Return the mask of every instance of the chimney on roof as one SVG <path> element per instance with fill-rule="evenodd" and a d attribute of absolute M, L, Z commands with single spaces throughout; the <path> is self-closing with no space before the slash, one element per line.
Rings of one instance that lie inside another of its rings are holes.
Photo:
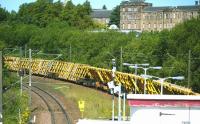
<path fill-rule="evenodd" d="M 195 5 L 198 5 L 200 3 L 197 1 L 195 1 Z"/>

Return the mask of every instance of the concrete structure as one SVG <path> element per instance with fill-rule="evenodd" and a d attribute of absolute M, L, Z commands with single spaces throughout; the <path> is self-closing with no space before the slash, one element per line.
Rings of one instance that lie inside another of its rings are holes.
<path fill-rule="evenodd" d="M 130 94 L 126 97 L 128 98 L 128 102 L 130 106 L 130 112 L 131 124 L 200 124 L 200 118 L 199 120 L 200 110 L 200 96 L 189 96 L 182 95 L 184 96 L 178 95 L 144 95 Z"/>
<path fill-rule="evenodd" d="M 145 2 L 145 0 L 131 0 L 129 1 L 123 1 L 120 6 L 120 29 L 125 30 L 154 31 L 160 31 L 164 29 L 170 29 L 174 27 L 175 25 L 180 23 L 184 21 L 198 16 L 198 12 L 200 9 L 200 5 L 196 1 L 195 5 L 187 6 L 180 6 L 172 7 L 174 6 L 159 7 L 155 7 L 151 6 L 154 4 Z"/>
<path fill-rule="evenodd" d="M 93 19 L 95 21 L 99 23 L 107 26 L 109 24 L 111 12 L 113 12 L 111 10 L 97 9 L 93 9 L 91 15 L 91 16 Z"/>

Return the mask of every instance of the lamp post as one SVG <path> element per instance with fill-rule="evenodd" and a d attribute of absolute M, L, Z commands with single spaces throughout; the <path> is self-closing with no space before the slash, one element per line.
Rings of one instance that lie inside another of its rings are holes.
<path fill-rule="evenodd" d="M 124 66 L 129 66 L 127 67 L 134 68 L 135 69 L 135 73 L 133 74 L 137 75 L 137 69 L 142 67 L 138 67 L 140 66 L 149 66 L 149 64 L 148 63 L 140 64 L 133 64 L 127 63 L 123 63 Z M 136 82 L 135 91 L 135 95 L 137 92 L 136 88 L 137 84 L 137 78 L 135 78 L 135 84 Z"/>
<path fill-rule="evenodd" d="M 144 86 L 144 94 L 146 94 L 146 83 L 147 75 L 147 71 L 150 69 L 154 69 L 159 70 L 163 68 L 159 66 L 155 67 L 137 67 L 143 69 L 144 71 L 144 77 L 145 81 Z"/>
<path fill-rule="evenodd" d="M 158 80 L 159 82 L 160 80 L 161 85 L 160 90 L 160 92 L 161 90 L 160 95 L 163 95 L 163 85 L 164 81 L 168 79 L 179 80 L 184 80 L 185 79 L 184 76 L 168 77 L 162 78 L 160 78 L 155 76 L 145 75 L 141 75 L 142 77 L 151 78 L 157 78 Z"/>
<path fill-rule="evenodd" d="M 169 79 L 180 80 L 184 80 L 184 76 L 179 76 L 175 77 L 168 77 L 162 78 L 158 78 L 161 84 L 161 93 L 159 94 L 163 95 L 163 84 L 165 80 Z"/>
<path fill-rule="evenodd" d="M 116 67 L 116 63 L 115 59 L 112 59 L 113 68 L 112 69 L 112 82 L 114 86 L 115 77 Z M 114 121 L 114 87 L 115 86 L 111 87 L 112 97 L 112 121 Z"/>
<path fill-rule="evenodd" d="M 23 75 L 24 71 L 22 69 L 22 60 L 21 62 L 22 58 L 22 47 L 20 47 L 20 65 L 19 69 L 20 83 L 20 94 L 22 97 L 23 88 L 22 90 L 23 79 L 24 73 Z"/>

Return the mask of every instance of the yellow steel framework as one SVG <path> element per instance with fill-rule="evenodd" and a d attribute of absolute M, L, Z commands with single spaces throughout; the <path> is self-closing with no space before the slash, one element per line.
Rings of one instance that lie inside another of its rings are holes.
<path fill-rule="evenodd" d="M 88 65 L 74 63 L 68 62 L 51 60 L 33 59 L 32 63 L 31 64 L 32 72 L 33 74 L 46 75 L 49 73 L 54 73 L 58 75 L 58 78 L 76 82 L 78 80 L 82 78 L 88 77 L 97 81 L 105 84 L 110 81 L 112 80 L 112 74 L 111 70 L 100 68 L 93 67 Z M 116 76 L 115 80 L 116 84 L 117 84 L 121 83 L 128 92 L 133 92 L 136 90 L 137 92 L 142 94 L 144 90 L 144 80 L 142 77 L 132 74 L 125 73 L 119 72 L 115 72 Z M 28 69 L 29 67 L 29 62 L 27 58 L 24 58 L 20 60 L 18 57 L 6 57 L 4 58 L 5 64 L 10 70 L 17 71 L 21 68 Z M 198 95 L 190 89 L 180 86 L 176 85 L 166 82 L 164 82 L 163 87 L 164 94 L 172 94 L 193 95 Z M 158 81 L 147 80 L 147 82 L 146 89 L 148 94 L 160 94 L 160 82 Z M 137 79 L 137 84 L 136 82 Z"/>

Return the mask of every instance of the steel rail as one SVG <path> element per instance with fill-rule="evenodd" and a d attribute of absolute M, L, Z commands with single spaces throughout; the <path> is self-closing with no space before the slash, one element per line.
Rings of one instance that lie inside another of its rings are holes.
<path fill-rule="evenodd" d="M 32 89 L 32 91 L 40 97 L 45 103 L 48 109 L 48 110 L 51 114 L 51 123 L 54 124 L 55 124 L 55 118 L 54 113 L 49 104 L 47 101 L 44 96 L 40 95 L 39 93 Z M 22 85 L 27 88 L 29 87 L 24 85 Z"/>
<path fill-rule="evenodd" d="M 53 96 L 53 95 L 46 91 L 36 86 L 31 86 L 47 94 L 58 104 L 61 109 L 63 113 L 67 123 L 65 124 L 71 124 L 71 121 L 68 115 L 63 106 L 58 99 Z"/>

